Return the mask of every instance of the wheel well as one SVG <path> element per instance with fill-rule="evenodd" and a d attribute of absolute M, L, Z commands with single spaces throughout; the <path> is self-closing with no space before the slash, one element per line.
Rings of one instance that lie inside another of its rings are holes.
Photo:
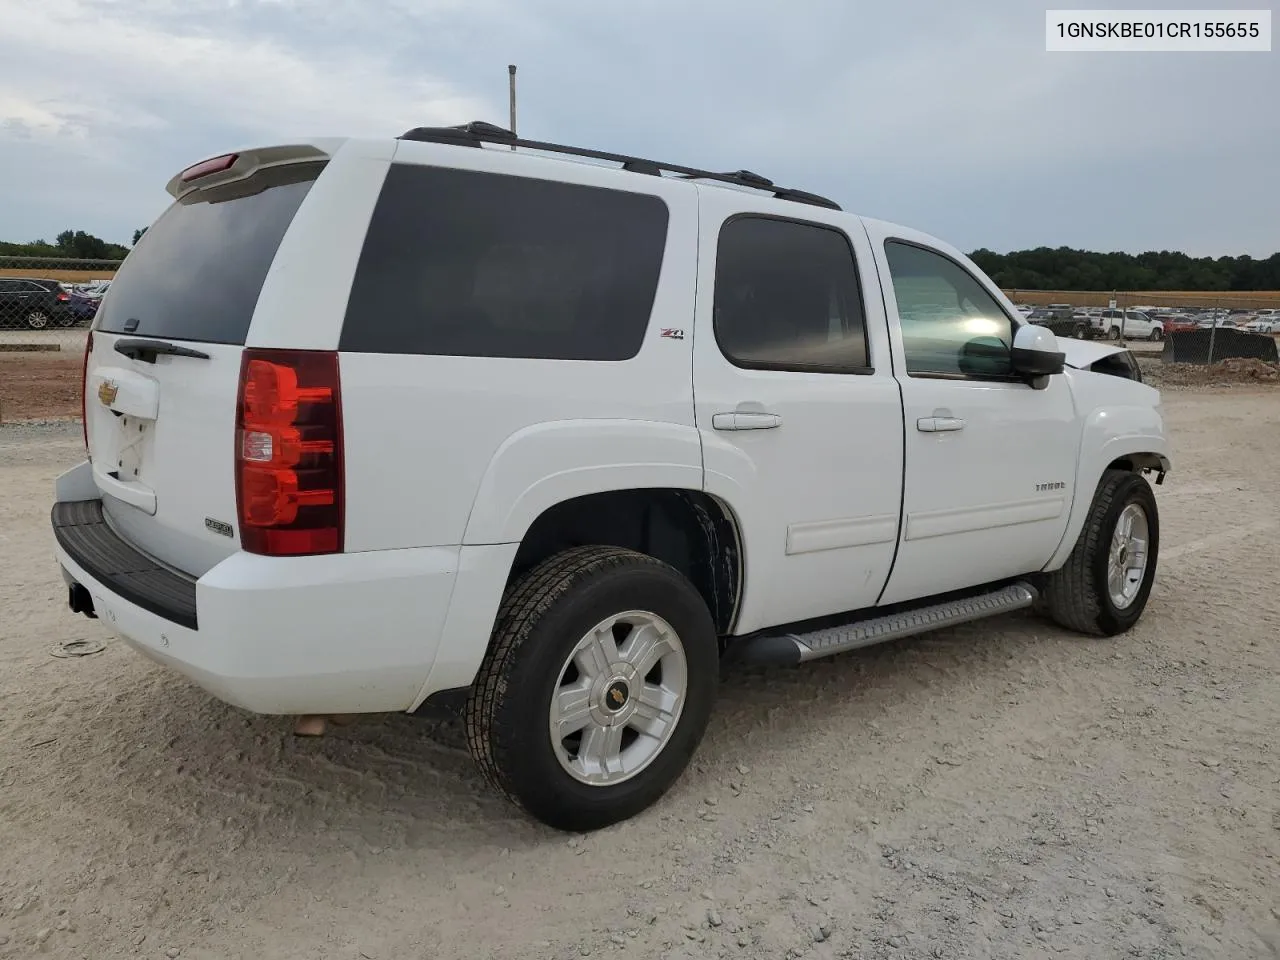
<path fill-rule="evenodd" d="M 686 576 L 704 598 L 721 637 L 729 633 L 736 613 L 740 594 L 742 562 L 737 526 L 728 509 L 719 500 L 699 491 L 657 488 L 613 491 L 583 496 L 559 503 L 543 512 L 527 530 L 513 563 L 508 584 L 543 559 L 571 547 L 596 544 L 630 548 L 670 564 Z"/>
<path fill-rule="evenodd" d="M 1153 453 L 1131 453 L 1112 461 L 1107 468 L 1111 470 L 1121 470 L 1129 472 L 1144 472 L 1157 471 L 1157 485 L 1161 484 L 1169 467 L 1168 461 L 1161 455 Z"/>

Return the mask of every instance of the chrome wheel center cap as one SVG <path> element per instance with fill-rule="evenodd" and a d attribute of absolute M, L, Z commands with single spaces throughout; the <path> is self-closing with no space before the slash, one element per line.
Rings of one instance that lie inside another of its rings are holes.
<path fill-rule="evenodd" d="M 605 688 L 602 706 L 608 712 L 615 713 L 625 708 L 630 700 L 630 689 L 628 683 L 623 678 L 618 678 L 611 681 Z"/>

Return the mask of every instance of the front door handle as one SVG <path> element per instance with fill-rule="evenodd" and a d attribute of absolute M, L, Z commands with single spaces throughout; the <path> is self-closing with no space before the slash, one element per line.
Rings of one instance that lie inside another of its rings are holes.
<path fill-rule="evenodd" d="M 922 432 L 952 432 L 964 429 L 965 420 L 953 417 L 929 417 L 917 419 L 917 429 Z"/>
<path fill-rule="evenodd" d="M 752 430 L 771 429 L 781 426 L 781 415 L 767 413 L 746 411 L 740 412 L 714 414 L 712 418 L 712 427 L 717 430 Z"/>

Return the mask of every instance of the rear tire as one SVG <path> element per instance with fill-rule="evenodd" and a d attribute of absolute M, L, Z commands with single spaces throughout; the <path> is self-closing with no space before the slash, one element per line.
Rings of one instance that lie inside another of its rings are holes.
<path fill-rule="evenodd" d="M 1141 474 L 1118 470 L 1106 471 L 1095 493 L 1088 517 L 1072 552 L 1063 567 L 1046 577 L 1039 603 L 1040 610 L 1060 626 L 1085 634 L 1110 637 L 1128 630 L 1139 620 L 1149 597 L 1157 565 L 1159 542 L 1159 522 L 1156 502 L 1151 487 Z"/>
<path fill-rule="evenodd" d="M 535 566 L 510 588 L 499 610 L 489 647 L 463 712 L 470 753 L 491 784 L 534 817 L 557 830 L 589 831 L 632 817 L 658 800 L 681 775 L 705 732 L 717 691 L 719 650 L 715 627 L 705 602 L 687 579 L 672 567 L 646 555 L 615 547 L 589 546 L 564 551 Z M 633 671 L 629 655 L 638 657 Z"/>
<path fill-rule="evenodd" d="M 1110 339 L 1114 341 L 1119 341 L 1121 338 L 1121 331 L 1119 327 L 1112 327 L 1110 330 Z"/>

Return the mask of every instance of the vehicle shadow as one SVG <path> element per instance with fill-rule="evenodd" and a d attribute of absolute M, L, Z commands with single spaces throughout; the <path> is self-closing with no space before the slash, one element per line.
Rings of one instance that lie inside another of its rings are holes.
<path fill-rule="evenodd" d="M 533 822 L 487 786 L 468 755 L 461 720 L 389 714 L 360 716 L 318 738 L 292 736 L 292 718 L 252 715 L 226 705 L 162 669 L 147 665 L 144 681 L 127 686 L 95 710 L 96 742 L 116 776 L 106 783 L 87 780 L 97 763 L 76 778 L 100 814 L 149 830 L 161 808 L 167 817 L 219 823 L 231 842 L 285 850 L 425 850 L 459 856 L 505 848 L 512 852 L 565 841 L 564 835 Z M 773 757 L 804 748 L 821 730 L 855 742 L 880 724 L 890 728 L 909 702 L 971 690 L 977 685 L 998 689 L 1031 660 L 1045 656 L 1068 657 L 1084 643 L 1021 613 L 882 645 L 793 668 L 730 668 L 721 685 L 719 702 L 692 768 L 656 806 L 633 820 L 609 829 L 623 839 L 645 828 L 645 820 L 697 818 L 708 782 L 741 767 L 768 767 Z M 154 790 L 138 791 L 138 782 L 150 783 Z"/>

